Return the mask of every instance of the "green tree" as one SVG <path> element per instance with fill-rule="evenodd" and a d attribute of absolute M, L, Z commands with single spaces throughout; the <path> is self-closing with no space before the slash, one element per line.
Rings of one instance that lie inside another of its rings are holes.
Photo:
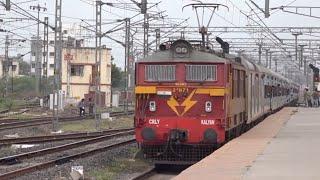
<path fill-rule="evenodd" d="M 19 74 L 22 75 L 29 75 L 30 73 L 30 71 L 31 67 L 29 63 L 25 61 L 20 61 L 19 64 Z"/>
<path fill-rule="evenodd" d="M 112 63 L 111 78 L 112 87 L 114 88 L 118 88 L 123 87 L 124 83 L 124 72 L 120 69 L 122 68 L 117 67 L 114 63 Z"/>

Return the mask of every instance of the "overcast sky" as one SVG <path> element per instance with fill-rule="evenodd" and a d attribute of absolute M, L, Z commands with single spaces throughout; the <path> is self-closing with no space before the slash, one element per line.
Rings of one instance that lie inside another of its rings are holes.
<path fill-rule="evenodd" d="M 203 2 L 221 3 L 229 7 L 229 11 L 225 8 L 220 8 L 216 15 L 215 14 L 210 26 L 246 26 L 248 23 L 248 19 L 240 11 L 247 13 L 251 10 L 246 6 L 246 1 L 253 7 L 249 0 L 203 0 Z M 84 19 L 90 24 L 94 25 L 95 8 L 92 4 L 93 0 L 63 0 L 62 6 L 63 22 L 64 24 L 79 23 Z M 263 20 L 270 26 L 307 26 L 309 27 L 320 26 L 320 20 L 312 18 L 299 16 L 285 13 L 281 11 L 272 11 L 271 18 Z M 183 0 L 162 0 L 159 6 L 157 6 L 151 10 L 157 11 L 166 10 L 166 14 L 171 18 L 179 18 L 184 19 L 190 17 L 188 24 L 191 26 L 197 26 L 197 23 L 195 14 L 190 7 L 182 11 L 182 6 L 193 1 Z M 29 5 L 35 5 L 39 4 L 47 8 L 47 11 L 41 15 L 41 20 L 45 16 L 49 16 L 50 24 L 54 25 L 54 10 L 55 0 L 36 0 L 31 2 L 23 3 L 29 0 L 12 0 L 12 2 L 16 3 L 32 14 L 37 15 L 29 9 Z M 5 23 L 6 24 L 0 23 L 0 28 L 11 30 L 24 26 L 31 26 L 20 30 L 16 30 L 15 32 L 24 37 L 29 38 L 36 33 L 36 26 L 34 21 L 21 21 L 23 22 Z M 104 6 L 103 17 L 104 22 L 109 22 L 115 19 L 120 19 L 133 16 L 136 12 L 109 7 Z M 115 58 L 115 63 L 122 67 L 124 63 L 124 50 L 121 45 L 120 45 L 106 38 L 102 42 L 112 49 L 112 53 Z M 314 6 L 320 6 L 320 1 L 310 0 L 271 0 L 270 7 L 277 7 L 289 4 L 293 5 Z M 29 51 L 29 47 L 28 42 L 20 45 L 22 46 L 18 49 L 11 49 L 10 55 L 14 55 L 18 52 L 21 53 L 25 53 Z M 20 16 L 13 12 L 7 13 L 1 7 L 0 18 L 13 17 Z M 4 43 L 5 33 L 0 33 L 0 41 L 1 45 L 0 54 L 4 54 Z M 120 32 L 110 35 L 122 41 L 123 32 Z M 113 27 L 115 25 L 110 24 L 103 26 L 103 32 Z M 260 7 L 264 7 L 264 0 L 254 0 Z M 130 0 L 111 0 L 116 3 L 123 2 L 130 3 Z M 151 4 L 161 1 L 152 0 L 147 1 Z M 320 16 L 320 11 L 315 11 L 313 13 Z M 306 33 L 303 38 L 311 38 Z M 221 34 L 222 37 L 228 37 L 228 34 Z M 288 34 L 287 37 L 280 37 L 283 38 L 293 38 Z M 20 38 L 16 36 L 10 36 L 13 38 Z M 136 19 L 140 19 L 143 17 L 141 16 Z"/>

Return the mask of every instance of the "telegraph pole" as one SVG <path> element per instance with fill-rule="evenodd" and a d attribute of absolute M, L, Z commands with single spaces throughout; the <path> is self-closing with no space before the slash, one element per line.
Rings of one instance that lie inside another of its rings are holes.
<path fill-rule="evenodd" d="M 41 10 L 45 11 L 44 12 L 47 10 L 45 7 L 41 7 L 39 4 L 36 6 L 30 6 L 30 9 L 33 10 L 37 10 L 37 32 L 36 49 L 36 63 L 35 67 L 36 79 L 36 93 L 39 94 L 40 94 L 41 90 L 41 85 L 42 65 L 40 53 L 40 47 L 41 49 L 40 42 L 40 34 L 39 36 L 40 30 L 39 32 L 40 24 L 40 17 L 39 15 Z"/>

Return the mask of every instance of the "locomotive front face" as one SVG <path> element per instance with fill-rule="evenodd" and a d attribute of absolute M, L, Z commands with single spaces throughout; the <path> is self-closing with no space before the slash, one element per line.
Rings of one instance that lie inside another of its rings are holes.
<path fill-rule="evenodd" d="M 142 63 L 138 65 L 136 95 L 136 113 L 135 118 L 136 136 L 137 142 L 148 144 L 162 144 L 168 141 L 172 141 L 184 144 L 216 144 L 224 141 L 225 98 L 226 89 L 224 86 L 224 64 L 194 63 L 180 63 L 171 64 L 163 63 Z"/>
<path fill-rule="evenodd" d="M 190 45 L 183 42 L 174 43 L 171 47 L 171 51 L 164 51 L 156 53 L 155 55 L 137 63 L 136 66 L 136 100 L 135 119 L 136 139 L 147 157 L 160 161 L 197 161 L 211 153 L 216 146 L 225 141 L 225 122 L 227 102 L 226 95 L 229 91 L 226 85 L 228 72 L 226 63 L 223 59 L 209 53 L 197 51 L 191 52 Z"/>

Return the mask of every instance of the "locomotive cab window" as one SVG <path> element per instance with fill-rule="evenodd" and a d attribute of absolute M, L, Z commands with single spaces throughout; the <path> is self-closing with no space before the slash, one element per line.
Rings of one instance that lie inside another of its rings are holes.
<path fill-rule="evenodd" d="M 217 66 L 215 65 L 186 65 L 186 80 L 189 81 L 216 81 L 217 73 Z"/>
<path fill-rule="evenodd" d="M 175 81 L 176 79 L 176 66 L 174 65 L 145 65 L 145 80 L 147 81 L 162 82 Z"/>

